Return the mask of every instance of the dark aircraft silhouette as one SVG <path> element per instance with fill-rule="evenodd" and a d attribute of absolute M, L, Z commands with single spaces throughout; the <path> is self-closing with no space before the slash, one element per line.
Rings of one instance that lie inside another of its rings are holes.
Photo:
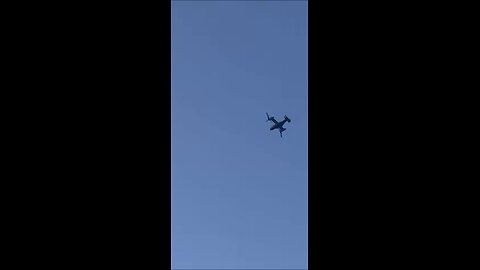
<path fill-rule="evenodd" d="M 270 128 L 270 130 L 279 129 L 279 131 L 282 138 L 282 132 L 286 130 L 286 128 L 283 128 L 283 126 L 287 121 L 290 122 L 292 121 L 285 115 L 283 120 L 279 122 L 275 120 L 273 116 L 271 117 L 270 118 L 267 112 L 267 118 L 266 122 L 271 121 L 275 124 Z"/>

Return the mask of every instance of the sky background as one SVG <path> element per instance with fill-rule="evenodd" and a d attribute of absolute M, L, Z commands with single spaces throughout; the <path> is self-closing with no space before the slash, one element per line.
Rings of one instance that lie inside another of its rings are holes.
<path fill-rule="evenodd" d="M 307 269 L 308 211 L 307 183 L 308 171 L 307 64 L 307 1 L 172 1 L 171 106 L 172 111 L 171 142 L 172 254 L 171 269 Z M 286 114 L 292 121 L 284 126 L 286 130 L 281 138 L 278 130 L 270 131 L 271 122 L 266 122 L 265 111 L 281 121 Z"/>

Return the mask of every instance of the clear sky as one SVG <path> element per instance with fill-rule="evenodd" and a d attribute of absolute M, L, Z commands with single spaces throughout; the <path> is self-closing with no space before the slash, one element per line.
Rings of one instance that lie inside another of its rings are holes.
<path fill-rule="evenodd" d="M 171 189 L 172 207 L 172 269 L 307 269 L 308 206 L 307 187 L 308 164 L 307 109 L 307 1 L 172 1 L 172 100 Z M 271 122 L 266 122 L 266 111 L 281 121 L 286 114 L 292 121 L 284 126 L 286 130 L 281 139 L 278 130 L 270 131 Z"/>

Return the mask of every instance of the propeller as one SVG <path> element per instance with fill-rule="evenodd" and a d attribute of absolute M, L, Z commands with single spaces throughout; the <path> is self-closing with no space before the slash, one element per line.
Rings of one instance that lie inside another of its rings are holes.
<path fill-rule="evenodd" d="M 268 113 L 266 113 L 267 117 L 267 118 L 266 122 L 271 121 L 269 116 Z"/>

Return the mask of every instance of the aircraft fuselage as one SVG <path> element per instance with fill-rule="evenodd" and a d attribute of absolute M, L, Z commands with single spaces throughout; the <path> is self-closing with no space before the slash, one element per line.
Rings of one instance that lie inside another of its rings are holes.
<path fill-rule="evenodd" d="M 271 130 L 278 129 L 282 129 L 283 127 L 283 126 L 287 120 L 283 120 L 273 125 L 270 129 Z"/>

